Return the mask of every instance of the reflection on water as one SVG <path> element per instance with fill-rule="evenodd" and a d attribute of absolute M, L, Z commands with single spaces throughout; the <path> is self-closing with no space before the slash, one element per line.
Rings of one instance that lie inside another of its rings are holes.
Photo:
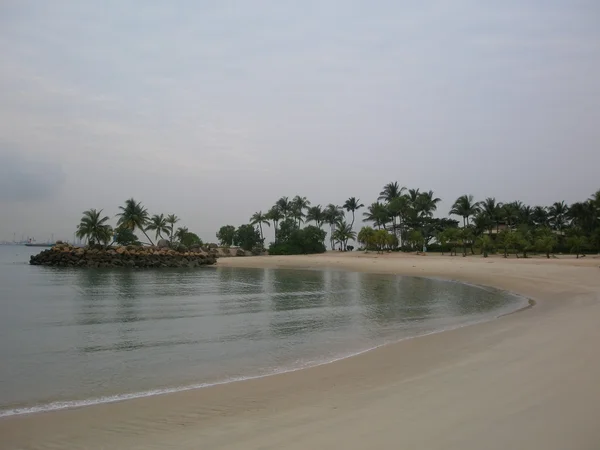
<path fill-rule="evenodd" d="M 407 336 L 481 319 L 515 307 L 517 299 L 507 295 L 460 284 L 426 279 L 383 276 L 328 270 L 301 270 L 209 268 L 199 270 L 56 270 L 12 264 L 1 276 L 0 358 L 11 363 L 0 365 L 0 408 L 66 399 L 77 399 L 265 373 L 285 367 L 296 367 L 355 352 Z"/>

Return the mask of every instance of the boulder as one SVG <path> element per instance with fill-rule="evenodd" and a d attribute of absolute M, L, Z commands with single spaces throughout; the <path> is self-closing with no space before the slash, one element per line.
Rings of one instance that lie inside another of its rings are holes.
<path fill-rule="evenodd" d="M 164 239 L 160 239 L 157 243 L 157 247 L 160 249 L 165 248 L 169 248 L 170 246 L 170 244 L 168 240 Z"/>

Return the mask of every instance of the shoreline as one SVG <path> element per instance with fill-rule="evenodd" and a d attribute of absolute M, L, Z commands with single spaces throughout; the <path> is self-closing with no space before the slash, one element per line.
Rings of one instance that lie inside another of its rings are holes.
<path fill-rule="evenodd" d="M 594 418 L 600 411 L 600 394 L 595 387 L 600 368 L 595 359 L 598 331 L 600 279 L 597 259 L 515 260 L 404 255 L 376 255 L 328 253 L 324 255 L 219 259 L 217 267 L 340 268 L 346 270 L 437 278 L 488 286 L 512 292 L 537 302 L 536 308 L 527 307 L 492 320 L 379 347 L 356 356 L 292 372 L 213 387 L 54 412 L 0 418 L 0 432 L 5 438 L 1 448 L 45 442 L 50 446 L 105 445 L 110 441 L 113 448 L 162 442 L 182 448 L 208 447 L 251 448 L 273 446 L 286 441 L 291 449 L 330 444 L 363 449 L 367 436 L 373 447 L 387 448 L 399 438 L 424 448 L 498 448 L 528 444 L 529 448 L 586 448 L 600 441 Z M 462 424 L 453 431 L 450 424 Z"/>
<path fill-rule="evenodd" d="M 516 309 L 499 314 L 495 314 L 488 317 L 456 324 L 415 335 L 405 336 L 389 342 L 381 343 L 371 347 L 333 356 L 331 360 L 325 360 L 304 366 L 296 367 L 280 367 L 271 372 L 261 374 L 247 375 L 208 382 L 202 382 L 184 385 L 150 389 L 145 391 L 138 391 L 74 400 L 62 400 L 28 406 L 0 409 L 0 420 L 5 418 L 78 409 L 113 403 L 130 401 L 131 400 L 162 396 L 176 393 L 208 388 L 235 383 L 276 376 L 299 371 L 306 370 L 338 362 L 342 360 L 356 357 L 368 352 L 381 348 L 394 345 L 404 341 L 442 333 L 488 322 L 529 309 L 535 305 L 535 301 L 510 291 L 493 288 L 500 294 L 506 294 L 519 298 L 521 302 L 527 302 L 523 305 L 519 304 L 515 305 Z M 409 276 L 413 278 L 422 278 L 466 285 L 478 289 L 487 290 L 489 286 L 475 284 L 452 280 L 422 276 Z M 310 270 L 321 270 L 325 268 L 309 269 Z M 302 268 L 290 270 L 308 270 Z M 394 276 L 390 274 L 381 274 L 387 276 Z"/>

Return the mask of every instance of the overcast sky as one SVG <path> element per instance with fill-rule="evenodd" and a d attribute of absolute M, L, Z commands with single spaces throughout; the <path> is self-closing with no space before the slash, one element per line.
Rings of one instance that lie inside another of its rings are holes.
<path fill-rule="evenodd" d="M 126 198 L 133 196 L 152 212 L 176 213 L 191 230 L 212 241 L 219 225 L 244 223 L 256 210 L 266 211 L 280 195 L 306 195 L 314 204 L 341 203 L 351 195 L 367 204 L 375 200 L 383 184 L 393 180 L 411 188 L 431 189 L 444 200 L 438 211 L 446 215 L 454 198 L 470 192 L 478 199 L 493 195 L 500 201 L 520 200 L 532 204 L 583 200 L 600 187 L 600 1 L 511 0 L 487 3 L 475 0 L 404 2 L 395 0 L 211 1 L 46 1 L 2 0 L 0 10 L 0 240 L 23 234 L 38 238 L 71 238 L 83 210 L 102 207 L 111 217 Z"/>

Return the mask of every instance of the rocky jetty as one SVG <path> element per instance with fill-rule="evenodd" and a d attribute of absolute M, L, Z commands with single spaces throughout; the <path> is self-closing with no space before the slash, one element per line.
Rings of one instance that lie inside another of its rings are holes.
<path fill-rule="evenodd" d="M 31 257 L 30 264 L 47 266 L 62 267 L 104 268 L 109 267 L 146 268 L 192 268 L 215 264 L 219 253 L 214 249 L 195 247 L 188 249 L 181 246 L 177 249 L 153 247 L 133 246 L 110 247 L 106 248 L 99 246 L 88 248 L 75 247 L 67 244 L 57 244 L 51 248 Z"/>

